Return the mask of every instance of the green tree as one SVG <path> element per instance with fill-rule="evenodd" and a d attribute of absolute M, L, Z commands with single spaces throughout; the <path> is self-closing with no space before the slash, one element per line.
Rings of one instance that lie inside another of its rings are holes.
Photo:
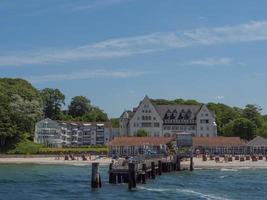
<path fill-rule="evenodd" d="M 147 137 L 148 136 L 148 132 L 144 129 L 139 129 L 137 132 L 136 136 L 139 137 Z"/>
<path fill-rule="evenodd" d="M 20 79 L 14 79 L 4 78 L 0 80 L 0 145 L 1 149 L 11 145 L 28 136 L 32 136 L 35 124 L 41 117 L 42 113 L 42 108 L 43 106 L 41 97 L 38 91 L 31 84 L 24 80 Z"/>
<path fill-rule="evenodd" d="M 43 100 L 44 106 L 44 116 L 51 119 L 56 120 L 60 119 L 61 112 L 61 108 L 65 103 L 65 98 L 64 94 L 61 93 L 59 89 L 46 88 L 42 90 L 41 90 L 40 94 L 41 94 Z"/>
<path fill-rule="evenodd" d="M 87 114 L 91 111 L 92 107 L 89 100 L 86 97 L 82 96 L 77 96 L 73 97 L 71 102 L 69 106 L 69 115 L 70 115 L 75 118 L 75 117 L 79 117 L 83 116 Z"/>
<path fill-rule="evenodd" d="M 218 103 L 208 103 L 207 106 L 209 109 L 215 111 L 216 117 L 216 121 L 218 129 L 218 134 L 221 135 L 223 134 L 223 130 L 225 125 L 226 125 L 233 120 L 240 117 L 240 110 L 239 112 L 238 108 L 233 108 L 224 104 Z"/>
<path fill-rule="evenodd" d="M 257 105 L 247 104 L 242 113 L 242 117 L 246 118 L 250 120 L 255 123 L 255 124 L 257 127 L 261 127 L 262 123 L 261 114 L 262 108 Z"/>
<path fill-rule="evenodd" d="M 119 118 L 111 118 L 110 120 L 113 128 L 119 128 Z"/>
<path fill-rule="evenodd" d="M 235 136 L 239 137 L 243 139 L 249 140 L 253 138 L 255 138 L 254 137 L 256 133 L 256 125 L 251 121 L 245 118 L 237 118 L 227 124 L 223 127 L 223 135 L 226 136 Z"/>

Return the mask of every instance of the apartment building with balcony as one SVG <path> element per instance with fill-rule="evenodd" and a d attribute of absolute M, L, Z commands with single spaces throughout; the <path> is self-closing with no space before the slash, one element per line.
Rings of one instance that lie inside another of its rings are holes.
<path fill-rule="evenodd" d="M 112 130 L 110 122 L 75 122 L 55 121 L 47 118 L 38 122 L 35 127 L 34 142 L 45 145 L 49 147 L 70 147 L 81 146 L 100 145 L 104 145 L 112 139 Z"/>

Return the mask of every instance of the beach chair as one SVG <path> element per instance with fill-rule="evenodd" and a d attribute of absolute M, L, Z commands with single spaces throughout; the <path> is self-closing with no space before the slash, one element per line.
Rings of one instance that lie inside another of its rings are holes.
<path fill-rule="evenodd" d="M 235 156 L 235 160 L 239 160 L 239 156 Z"/>
<path fill-rule="evenodd" d="M 207 156 L 206 155 L 202 155 L 202 161 L 207 161 Z"/>
<path fill-rule="evenodd" d="M 257 157 L 255 156 L 251 156 L 252 161 L 254 162 L 258 161 Z"/>
<path fill-rule="evenodd" d="M 250 160 L 250 156 L 248 154 L 246 157 L 246 160 Z"/>
<path fill-rule="evenodd" d="M 220 159 L 217 155 L 215 158 L 215 162 L 220 162 Z"/>
<path fill-rule="evenodd" d="M 261 154 L 258 158 L 259 160 L 263 160 L 263 156 Z"/>
<path fill-rule="evenodd" d="M 240 162 L 244 162 L 245 160 L 246 159 L 242 156 L 241 158 L 240 156 Z"/>
<path fill-rule="evenodd" d="M 85 155 L 83 153 L 82 158 L 82 160 L 85 161 L 87 161 L 87 159 Z"/>
<path fill-rule="evenodd" d="M 228 162 L 232 162 L 233 160 L 232 156 L 228 157 Z"/>
<path fill-rule="evenodd" d="M 69 156 L 67 155 L 65 155 L 64 158 L 64 160 L 69 160 Z"/>

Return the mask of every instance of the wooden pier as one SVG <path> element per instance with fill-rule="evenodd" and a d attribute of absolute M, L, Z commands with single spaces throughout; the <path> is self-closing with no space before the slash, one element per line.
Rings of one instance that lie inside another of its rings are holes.
<path fill-rule="evenodd" d="M 158 176 L 162 175 L 164 173 L 175 171 L 181 171 L 181 160 L 185 158 L 185 157 L 178 155 L 174 156 L 171 156 L 169 159 L 161 157 L 140 159 L 136 158 L 132 160 L 120 160 L 116 162 L 110 164 L 109 169 L 109 183 L 111 184 L 124 183 L 128 183 L 128 190 L 135 189 L 137 184 L 146 184 L 147 179 L 154 179 Z M 186 169 L 193 170 L 193 158 L 194 157 L 190 156 L 190 166 Z"/>

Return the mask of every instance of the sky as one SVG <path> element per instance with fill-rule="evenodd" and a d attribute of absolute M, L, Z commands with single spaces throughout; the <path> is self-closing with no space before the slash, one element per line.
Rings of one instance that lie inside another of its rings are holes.
<path fill-rule="evenodd" d="M 178 0 L 39 0 L 0 0 L 0 77 L 22 78 L 30 81 L 37 89 L 50 88 L 58 88 L 65 94 L 67 105 L 73 97 L 79 95 L 86 96 L 92 103 L 107 112 L 109 117 L 117 117 L 125 110 L 131 109 L 135 106 L 147 95 L 151 98 L 172 99 L 178 98 L 195 99 L 203 103 L 214 102 L 224 103 L 229 105 L 243 107 L 247 104 L 257 104 L 263 108 L 263 114 L 267 114 L 267 77 L 267 1 L 263 0 L 252 1 L 248 0 Z"/>

